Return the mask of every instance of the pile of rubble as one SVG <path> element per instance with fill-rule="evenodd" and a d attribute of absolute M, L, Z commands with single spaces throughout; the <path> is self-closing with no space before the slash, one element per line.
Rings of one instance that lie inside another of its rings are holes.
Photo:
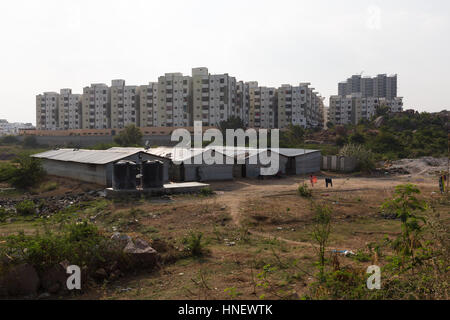
<path fill-rule="evenodd" d="M 448 158 L 443 158 L 424 157 L 417 159 L 405 159 L 394 161 L 388 161 L 384 162 L 381 166 L 383 171 L 387 172 L 389 174 L 412 175 L 437 175 L 448 170 Z"/>

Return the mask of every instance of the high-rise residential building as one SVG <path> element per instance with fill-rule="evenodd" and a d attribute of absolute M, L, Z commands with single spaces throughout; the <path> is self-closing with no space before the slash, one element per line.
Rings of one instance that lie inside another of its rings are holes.
<path fill-rule="evenodd" d="M 125 80 L 113 80 L 110 89 L 110 95 L 109 99 L 111 107 L 111 128 L 116 129 L 122 129 L 128 125 L 133 124 L 139 127 L 139 100 L 137 94 L 137 86 L 125 86 Z"/>
<path fill-rule="evenodd" d="M 193 126 L 194 121 L 201 121 L 204 126 L 216 126 L 234 116 L 240 118 L 246 127 L 265 128 L 284 128 L 290 124 L 299 125 L 307 128 L 323 126 L 323 98 L 307 83 L 301 83 L 297 86 L 285 85 L 278 89 L 270 87 L 259 86 L 257 81 L 248 82 L 240 81 L 226 73 L 220 74 L 209 74 L 207 67 L 192 68 L 192 76 L 185 76 L 181 73 L 168 73 L 158 78 L 158 82 L 151 82 L 147 85 L 135 86 L 126 85 L 125 80 L 112 80 L 111 86 L 101 83 L 93 84 L 83 89 L 83 95 L 73 94 L 71 89 L 62 89 L 60 94 L 48 92 L 36 97 L 36 112 L 38 128 L 51 130 L 92 129 L 121 129 L 131 124 L 141 127 L 184 127 Z M 339 85 L 340 92 L 360 90 L 364 91 L 369 82 L 358 83 L 359 76 L 354 76 L 348 81 Z M 386 86 L 377 85 L 376 91 L 393 94 L 396 84 L 393 80 L 386 80 Z"/>
<path fill-rule="evenodd" d="M 226 121 L 229 117 L 238 115 L 239 111 L 237 105 L 236 79 L 226 74 L 208 74 L 208 68 L 196 68 L 192 69 L 192 121 L 202 121 L 204 126 L 216 126 L 222 121 Z"/>
<path fill-rule="evenodd" d="M 240 118 L 246 127 L 247 126 L 249 125 L 249 112 L 248 114 L 249 108 L 249 83 L 253 83 L 251 82 L 247 82 L 239 81 L 236 85 L 236 116 Z M 257 82 L 256 85 L 257 87 Z"/>
<path fill-rule="evenodd" d="M 104 129 L 111 128 L 111 114 L 109 96 L 109 87 L 105 84 L 93 84 L 89 87 L 85 87 L 83 90 L 82 103 L 82 129 Z"/>
<path fill-rule="evenodd" d="M 302 83 L 298 86 L 284 85 L 278 89 L 278 128 L 286 128 L 289 124 L 301 126 L 305 128 L 323 126 L 323 100 L 314 90 L 314 88 L 310 88 L 308 83 Z"/>
<path fill-rule="evenodd" d="M 139 116 L 140 120 L 140 127 L 152 127 L 156 126 L 158 117 L 157 105 L 158 103 L 158 83 L 150 82 L 149 84 L 138 87 L 137 92 L 139 98 L 140 112 Z"/>
<path fill-rule="evenodd" d="M 68 130 L 81 129 L 82 123 L 81 100 L 81 94 L 73 94 L 71 89 L 61 89 L 59 96 L 59 105 L 58 109 L 59 119 L 58 130 Z"/>
<path fill-rule="evenodd" d="M 255 128 L 261 128 L 268 129 L 275 128 L 277 124 L 275 120 L 276 120 L 277 116 L 277 95 L 276 88 L 260 86 L 255 86 L 256 82 L 249 85 L 249 126 Z"/>
<path fill-rule="evenodd" d="M 167 127 L 181 127 L 190 125 L 191 114 L 189 108 L 191 93 L 191 77 L 185 76 L 181 73 L 167 73 L 163 76 L 159 77 L 158 82 L 158 91 L 157 95 L 158 99 L 157 108 L 157 117 L 156 126 Z"/>
<path fill-rule="evenodd" d="M 388 106 L 391 112 L 401 112 L 403 108 L 402 97 L 397 97 L 392 99 L 373 97 L 363 97 L 361 93 L 355 93 L 346 97 L 336 96 L 330 96 L 329 116 L 329 120 L 335 124 L 345 125 L 348 124 L 356 124 L 365 119 L 369 119 L 375 115 L 377 108 L 383 105 Z"/>
<path fill-rule="evenodd" d="M 59 103 L 59 94 L 55 92 L 46 92 L 36 96 L 36 128 L 39 130 L 57 130 L 59 125 L 58 109 Z"/>
<path fill-rule="evenodd" d="M 354 75 L 345 82 L 338 83 L 338 95 L 342 97 L 356 93 L 360 93 L 364 97 L 374 97 L 390 99 L 394 99 L 397 95 L 397 75 L 388 76 L 385 74 L 380 74 L 375 77 L 363 77 L 360 75 Z"/>

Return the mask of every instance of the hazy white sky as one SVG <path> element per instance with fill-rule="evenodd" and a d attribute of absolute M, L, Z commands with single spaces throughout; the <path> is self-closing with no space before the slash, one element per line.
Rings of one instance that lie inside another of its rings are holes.
<path fill-rule="evenodd" d="M 405 97 L 405 107 L 425 111 L 440 111 L 449 107 L 450 71 L 450 0 L 388 0 L 343 0 L 339 1 L 261 0 L 173 0 L 169 1 L 131 0 L 16 0 L 12 1 L 0 0 L 0 117 L 13 121 L 35 122 L 35 95 L 45 91 L 57 91 L 61 88 L 72 88 L 75 93 L 81 93 L 83 87 L 92 83 L 103 82 L 109 84 L 112 79 L 124 79 L 131 85 L 145 84 L 168 72 L 182 72 L 189 75 L 192 67 L 207 66 L 211 73 L 227 73 L 243 81 L 257 80 L 261 85 L 276 86 L 309 81 L 325 98 L 337 93 L 337 83 L 356 73 L 375 75 L 379 73 L 399 74 L 399 95 Z"/>

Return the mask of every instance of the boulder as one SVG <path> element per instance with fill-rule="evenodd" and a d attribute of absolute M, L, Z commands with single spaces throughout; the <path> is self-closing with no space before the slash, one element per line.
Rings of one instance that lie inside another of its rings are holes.
<path fill-rule="evenodd" d="M 68 262 L 64 261 L 50 268 L 44 272 L 43 271 L 40 278 L 41 280 L 41 285 L 44 290 L 49 293 L 54 294 L 58 293 L 62 291 L 68 291 L 66 283 L 68 276 L 69 276 L 66 271 L 67 270 Z"/>
<path fill-rule="evenodd" d="M 384 122 L 384 118 L 385 117 L 381 116 L 377 118 L 376 118 L 374 122 L 374 124 L 376 128 L 380 128 L 383 124 Z"/>
<path fill-rule="evenodd" d="M 127 254 L 133 264 L 138 264 L 145 267 L 151 267 L 156 265 L 158 261 L 158 255 L 157 251 L 152 248 L 147 242 L 141 239 L 136 239 L 135 243 L 132 241 L 128 242 L 128 243 L 124 249 L 123 252 Z"/>
<path fill-rule="evenodd" d="M 25 296 L 36 295 L 40 284 L 40 280 L 38 275 L 34 267 L 28 264 L 24 263 L 16 266 L 12 266 L 7 272 L 3 278 L 0 282 L 4 288 L 4 291 L 10 296 Z"/>

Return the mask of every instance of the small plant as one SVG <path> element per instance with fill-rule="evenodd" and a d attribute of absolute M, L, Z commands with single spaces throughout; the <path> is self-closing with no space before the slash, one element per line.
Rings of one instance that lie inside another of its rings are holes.
<path fill-rule="evenodd" d="M 36 214 L 36 208 L 34 202 L 29 200 L 24 200 L 16 205 L 16 210 L 19 215 L 26 216 L 32 215 Z"/>
<path fill-rule="evenodd" d="M 202 240 L 203 236 L 203 233 L 199 232 L 195 232 L 191 231 L 188 237 L 183 239 L 183 243 L 185 243 L 187 247 L 187 248 L 191 253 L 194 256 L 202 256 L 204 253 L 204 246 L 205 246 Z"/>
<path fill-rule="evenodd" d="M 319 265 L 319 277 L 321 281 L 325 281 L 325 253 L 326 247 L 328 243 L 331 232 L 331 209 L 326 206 L 321 206 L 319 205 L 315 207 L 315 213 L 313 231 L 312 233 L 313 239 L 317 244 L 317 251 L 319 259 L 318 263 Z"/>
<path fill-rule="evenodd" d="M 205 187 L 200 190 L 200 193 L 201 195 L 207 197 L 205 196 L 210 196 L 214 194 L 213 190 L 209 187 Z"/>
<path fill-rule="evenodd" d="M 41 193 L 42 192 L 48 192 L 56 190 L 58 187 L 58 183 L 54 182 L 49 182 L 44 184 L 39 188 Z"/>
<path fill-rule="evenodd" d="M 298 186 L 298 192 L 301 197 L 307 198 L 311 198 L 312 196 L 312 191 L 310 190 L 306 184 L 305 184 Z"/>
<path fill-rule="evenodd" d="M 234 287 L 229 287 L 230 288 L 226 288 L 224 291 L 231 299 L 235 299 L 239 296 L 243 294 L 239 292 L 238 292 L 236 288 Z"/>

